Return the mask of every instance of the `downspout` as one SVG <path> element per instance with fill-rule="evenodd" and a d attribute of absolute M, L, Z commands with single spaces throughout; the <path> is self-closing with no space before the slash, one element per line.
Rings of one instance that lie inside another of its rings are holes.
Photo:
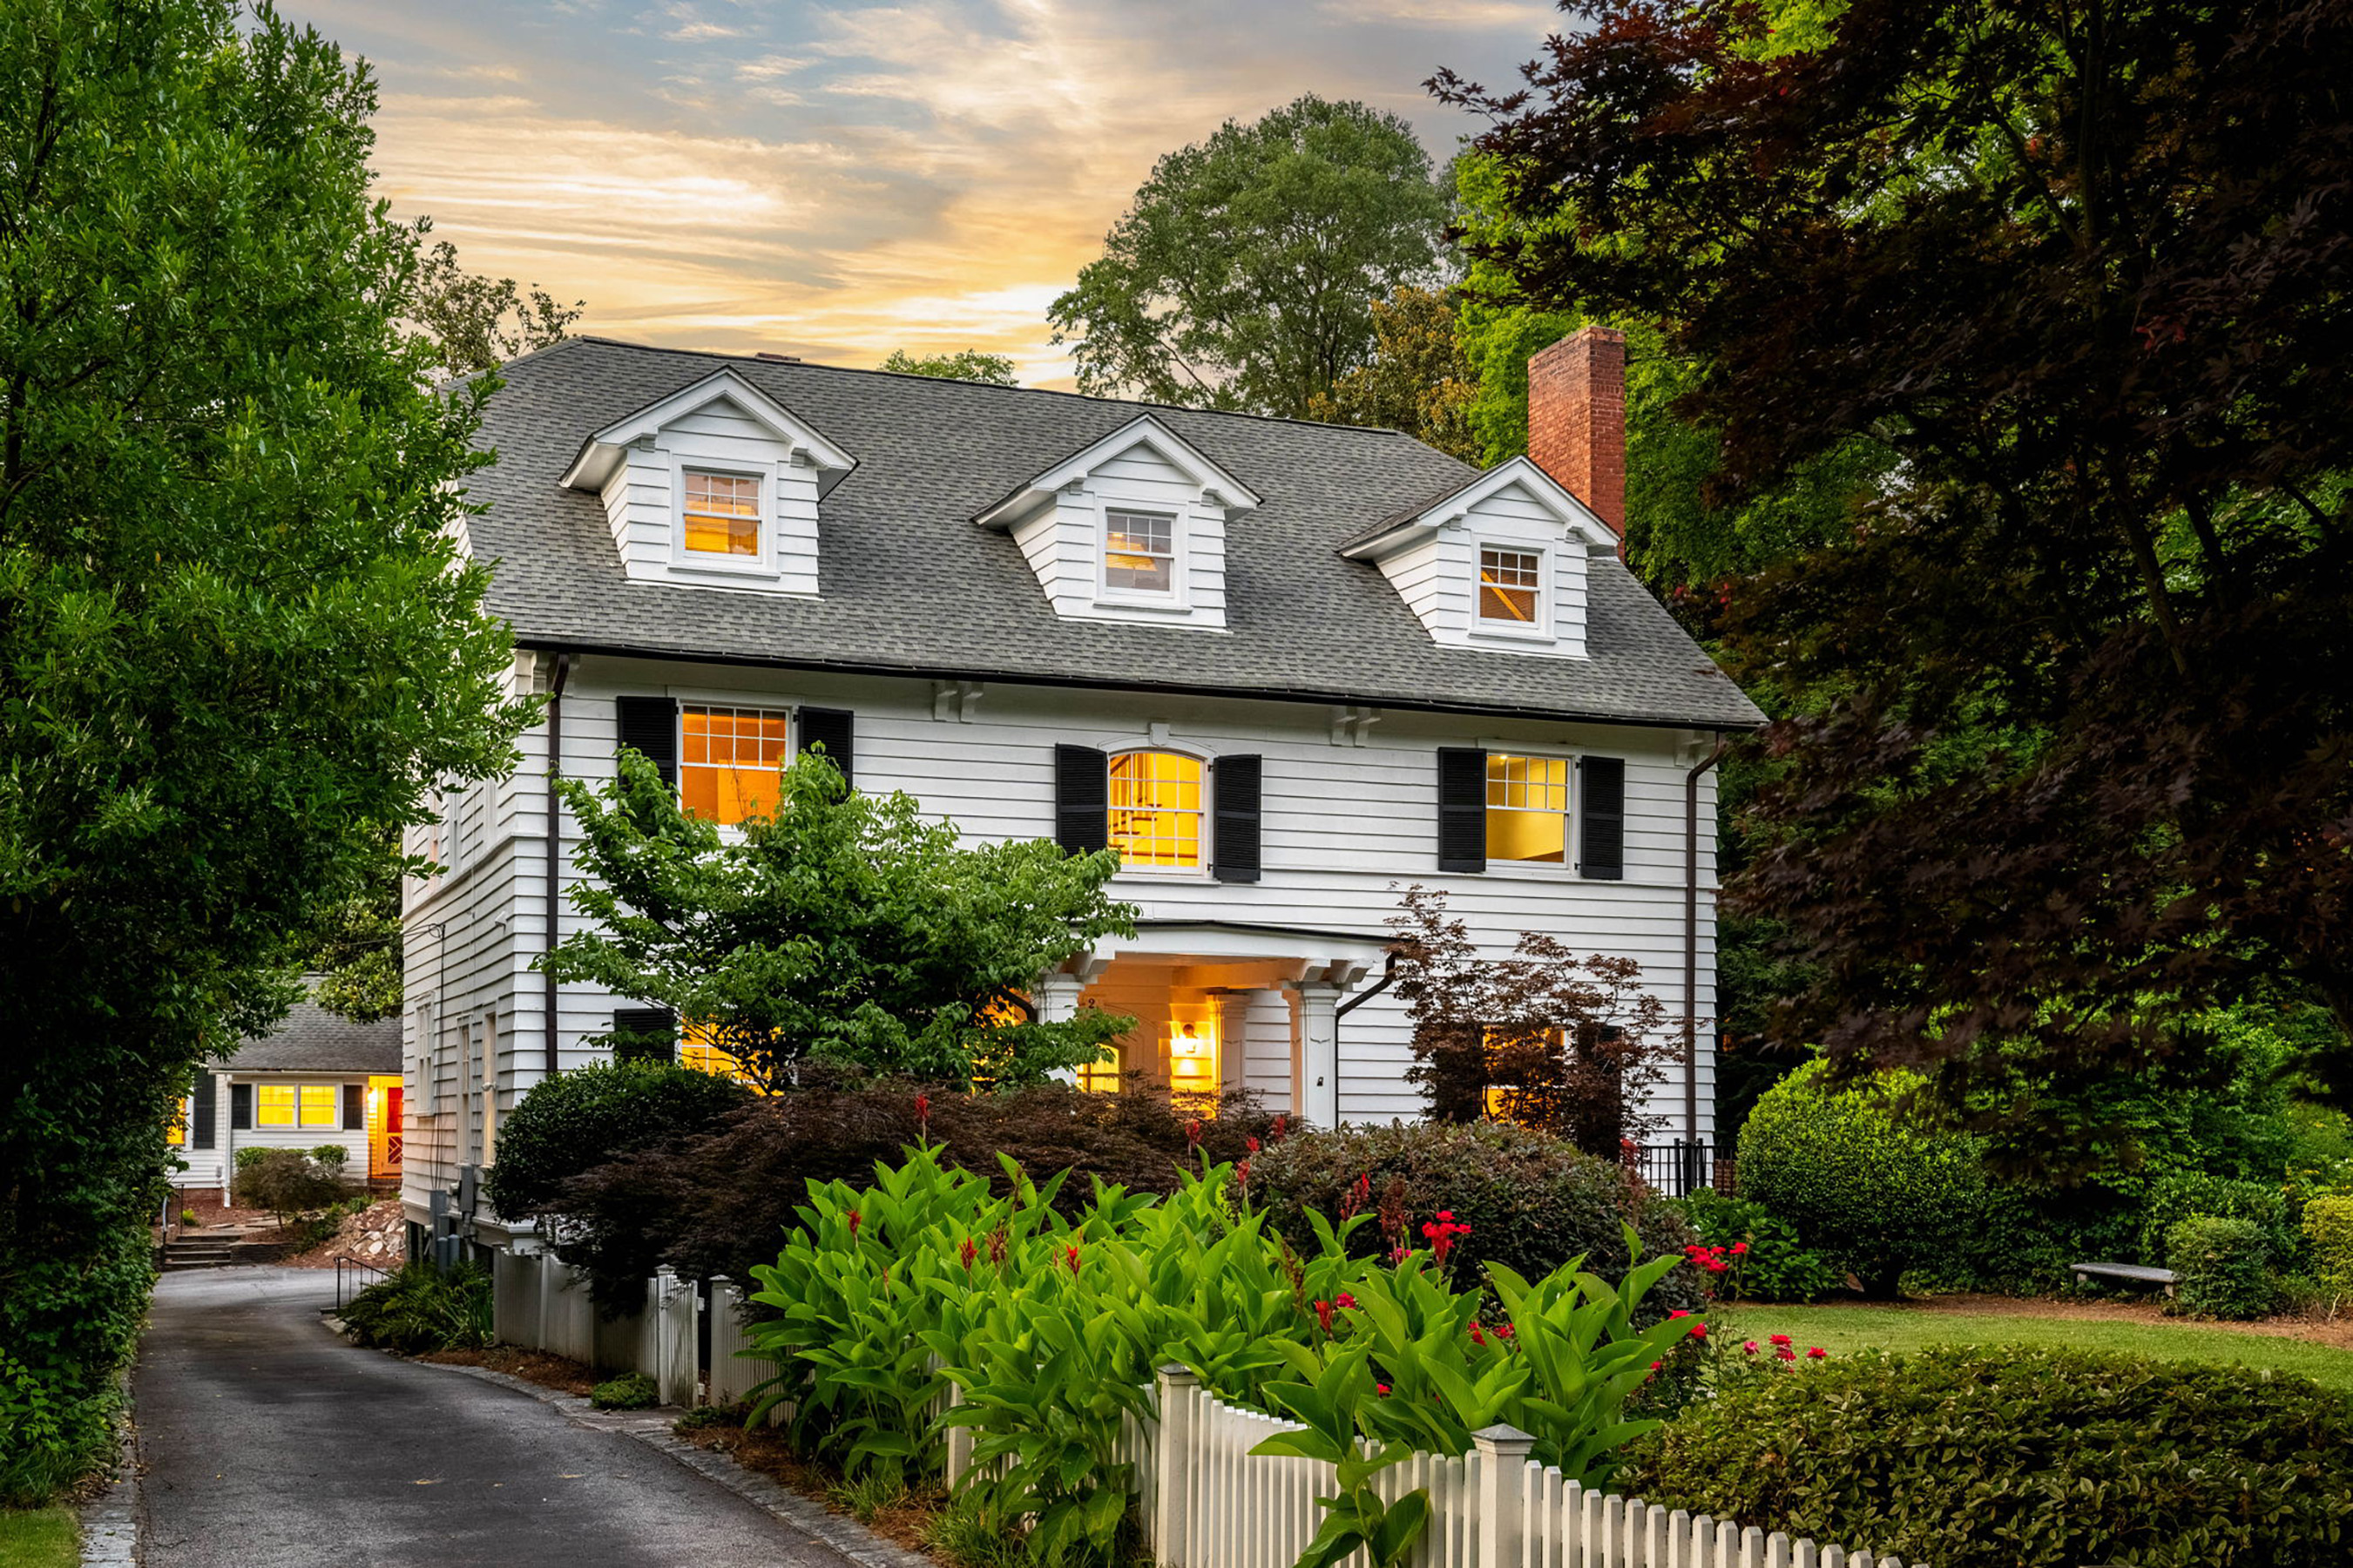
<path fill-rule="evenodd" d="M 559 942 L 559 891 L 561 854 L 561 801 L 555 786 L 562 777 L 562 702 L 574 656 L 569 651 L 557 652 L 551 681 L 547 724 L 549 755 L 544 881 L 544 952 L 551 954 Z M 551 1079 L 559 1072 L 558 984 L 552 971 L 543 973 L 544 1043 L 544 1074 Z"/>
<path fill-rule="evenodd" d="M 1683 888 L 1685 1015 L 1683 1024 L 1683 1062 L 1684 1080 L 1685 1140 L 1694 1145 L 1699 1141 L 1699 1116 L 1696 1076 L 1699 844 L 1699 796 L 1701 777 L 1717 765 L 1729 750 L 1730 742 L 1718 731 L 1708 756 L 1688 771 L 1685 784 L 1685 872 Z"/>
<path fill-rule="evenodd" d="M 1397 950 L 1391 948 L 1386 955 L 1384 973 L 1378 981 L 1340 1002 L 1335 1006 L 1332 1042 L 1333 1057 L 1332 1074 L 1335 1108 L 1338 1105 L 1340 1049 L 1340 1022 L 1347 1014 L 1389 989 L 1395 979 L 1395 970 L 1399 955 Z"/>

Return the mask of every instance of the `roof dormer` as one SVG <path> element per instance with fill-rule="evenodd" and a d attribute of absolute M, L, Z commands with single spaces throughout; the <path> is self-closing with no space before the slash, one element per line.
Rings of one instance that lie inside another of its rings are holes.
<path fill-rule="evenodd" d="M 1616 553 L 1617 535 L 1603 521 L 1528 458 L 1517 457 L 1447 492 L 1391 515 L 1341 548 L 1343 557 L 1377 563 L 1437 642 L 1446 645 L 1564 658 L 1585 658 L 1588 558 Z"/>
<path fill-rule="evenodd" d="M 1258 507 L 1261 499 L 1247 486 L 1147 414 L 1034 477 L 975 518 L 981 526 L 1008 532 L 1022 551 L 1057 614 L 1066 618 L 1167 625 L 1221 632 L 1225 627 L 1225 528 L 1228 521 Z"/>
<path fill-rule="evenodd" d="M 855 466 L 846 452 L 730 368 L 724 368 L 599 430 L 586 441 L 560 483 L 600 495 L 626 574 L 633 580 L 815 596 L 818 592 L 818 503 Z"/>

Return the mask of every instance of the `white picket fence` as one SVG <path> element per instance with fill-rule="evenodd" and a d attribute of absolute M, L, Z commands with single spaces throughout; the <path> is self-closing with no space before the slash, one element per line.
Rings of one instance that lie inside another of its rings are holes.
<path fill-rule="evenodd" d="M 1431 1501 L 1431 1524 L 1411 1558 L 1412 1568 L 1906 1568 L 1898 1556 L 1813 1542 L 1588 1489 L 1528 1458 L 1535 1439 L 1506 1426 L 1474 1434 L 1472 1450 L 1459 1457 L 1422 1454 L 1380 1473 L 1375 1487 L 1387 1501 L 1426 1488 Z M 1139 1510 L 1158 1568 L 1292 1568 L 1322 1521 L 1317 1498 L 1336 1489 L 1331 1465 L 1250 1453 L 1268 1436 L 1296 1426 L 1219 1401 L 1182 1367 L 1162 1367 L 1155 1389 L 1156 1419 L 1126 1421 L 1117 1458 L 1134 1467 Z M 648 1373 L 670 1405 L 733 1405 L 776 1373 L 774 1364 L 747 1354 L 742 1293 L 725 1279 L 712 1279 L 706 1335 L 698 1289 L 665 1269 L 647 1283 L 643 1307 L 608 1322 L 590 1304 L 586 1277 L 549 1257 L 501 1253 L 494 1267 L 495 1335 L 503 1343 L 540 1349 L 606 1369 Z M 945 1432 L 947 1480 L 953 1485 L 970 1469 L 974 1433 L 957 1426 Z"/>

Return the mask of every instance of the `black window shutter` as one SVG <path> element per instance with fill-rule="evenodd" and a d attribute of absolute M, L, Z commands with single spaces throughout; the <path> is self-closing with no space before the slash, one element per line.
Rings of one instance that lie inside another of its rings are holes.
<path fill-rule="evenodd" d="M 233 1131 L 250 1131 L 253 1126 L 253 1085 L 238 1083 L 230 1085 L 230 1126 Z"/>
<path fill-rule="evenodd" d="M 1439 748 L 1438 752 L 1438 868 L 1442 871 L 1482 873 L 1486 868 L 1486 823 L 1487 753 L 1477 748 Z"/>
<path fill-rule="evenodd" d="M 854 787 L 854 713 L 849 710 L 804 707 L 798 710 L 799 745 L 803 750 L 820 745 L 849 784 Z"/>
<path fill-rule="evenodd" d="M 1623 879 L 1624 870 L 1625 764 L 1623 759 L 1590 756 L 1579 760 L 1580 811 L 1579 872 L 1585 878 L 1599 879 Z"/>
<path fill-rule="evenodd" d="M 616 1009 L 613 1015 L 614 1048 L 616 1060 L 677 1061 L 676 1023 L 675 1014 L 665 1008 Z"/>
<path fill-rule="evenodd" d="M 343 1128 L 346 1131 L 364 1131 L 365 1127 L 365 1090 L 364 1086 L 356 1084 L 345 1084 L 343 1088 Z"/>
<path fill-rule="evenodd" d="M 1214 810 L 1212 868 L 1215 879 L 1226 882 L 1254 882 L 1260 879 L 1261 868 L 1261 804 L 1262 758 L 1258 755 L 1220 756 L 1211 765 Z"/>
<path fill-rule="evenodd" d="M 1103 849 L 1108 845 L 1108 757 L 1099 750 L 1085 746 L 1057 745 L 1055 749 L 1056 791 L 1056 840 L 1067 852 L 1075 854 Z"/>
<path fill-rule="evenodd" d="M 677 703 L 669 697 L 622 696 L 617 699 L 617 746 L 636 750 L 657 766 L 664 782 L 674 786 L 678 778 Z"/>
<path fill-rule="evenodd" d="M 216 1080 L 210 1071 L 198 1071 L 193 1086 L 189 1147 L 195 1149 L 211 1149 L 216 1145 Z"/>

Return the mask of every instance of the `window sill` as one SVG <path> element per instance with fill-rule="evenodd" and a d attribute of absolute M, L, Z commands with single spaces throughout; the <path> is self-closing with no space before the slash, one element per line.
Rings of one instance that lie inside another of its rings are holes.
<path fill-rule="evenodd" d="M 1112 880 L 1115 883 L 1155 884 L 1213 883 L 1217 879 L 1207 868 L 1176 869 L 1134 869 L 1124 868 L 1115 873 Z"/>
<path fill-rule="evenodd" d="M 1525 629 L 1501 624 L 1475 623 L 1468 634 L 1472 639 L 1507 644 L 1554 646 L 1559 639 L 1549 630 L 1530 628 Z"/>
<path fill-rule="evenodd" d="M 1099 595 L 1092 602 L 1092 607 L 1099 611 L 1129 611 L 1172 616 L 1190 616 L 1194 611 L 1189 604 L 1171 599 L 1134 598 Z"/>
<path fill-rule="evenodd" d="M 780 569 L 768 562 L 748 559 L 739 561 L 719 556 L 702 558 L 673 556 L 670 568 L 674 572 L 723 578 L 754 578 L 774 581 L 781 576 Z"/>

